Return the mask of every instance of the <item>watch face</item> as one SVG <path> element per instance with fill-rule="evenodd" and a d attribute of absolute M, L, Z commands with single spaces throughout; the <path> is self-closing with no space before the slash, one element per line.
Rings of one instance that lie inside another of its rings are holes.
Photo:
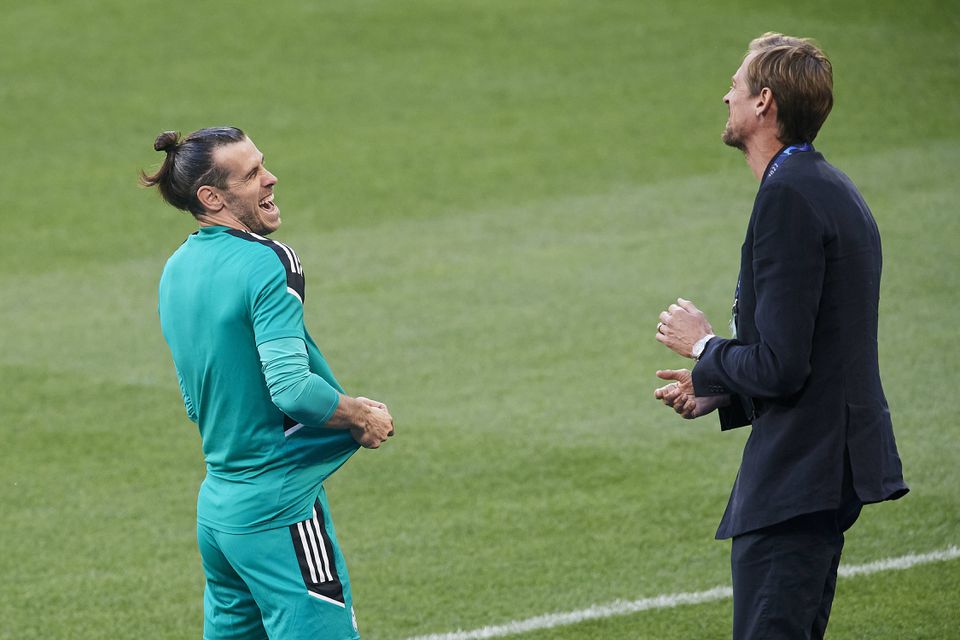
<path fill-rule="evenodd" d="M 715 335 L 709 334 L 703 337 L 694 344 L 691 351 L 691 355 L 696 359 L 700 358 L 704 350 L 706 345 Z"/>

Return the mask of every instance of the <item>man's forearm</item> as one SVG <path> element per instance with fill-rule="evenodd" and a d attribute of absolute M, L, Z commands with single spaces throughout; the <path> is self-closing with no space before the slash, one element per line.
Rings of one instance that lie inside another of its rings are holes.
<path fill-rule="evenodd" d="M 394 434 L 393 420 L 389 413 L 385 404 L 362 397 L 352 398 L 344 394 L 340 394 L 338 406 L 328 421 L 326 426 L 333 428 L 350 429 L 352 435 L 357 442 L 366 448 L 377 448 L 388 438 Z"/>
<path fill-rule="evenodd" d="M 307 354 L 304 341 L 298 338 L 282 338 L 261 344 L 258 348 L 268 389 L 275 405 L 288 416 L 308 426 L 350 430 L 354 439 L 364 447 L 375 448 L 394 433 L 393 420 L 385 404 L 361 397 L 353 398 L 336 390 L 320 376 L 309 370 Z"/>
<path fill-rule="evenodd" d="M 336 409 L 327 421 L 324 426 L 336 429 L 349 429 L 353 428 L 366 429 L 373 409 L 371 406 L 357 399 L 341 393 L 339 399 Z"/>
<path fill-rule="evenodd" d="M 303 340 L 296 338 L 284 338 L 261 344 L 258 348 L 260 355 L 266 384 L 272 400 L 276 406 L 288 416 L 307 426 L 314 427 L 325 426 L 339 402 L 339 392 L 319 376 L 309 371 L 308 358 Z"/>

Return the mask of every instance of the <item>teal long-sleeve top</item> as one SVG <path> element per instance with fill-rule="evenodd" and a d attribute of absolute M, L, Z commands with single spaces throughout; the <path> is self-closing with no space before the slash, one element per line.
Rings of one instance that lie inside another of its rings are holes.
<path fill-rule="evenodd" d="M 289 246 L 252 234 L 223 227 L 205 227 L 188 238 L 166 263 L 160 283 L 158 307 L 163 334 L 170 348 L 188 416 L 197 423 L 207 472 L 198 496 L 197 513 L 199 523 L 229 533 L 251 532 L 290 524 L 308 518 L 323 481 L 338 468 L 359 448 L 348 430 L 326 428 L 324 424 L 335 411 L 343 390 L 305 327 L 303 318 L 304 278 L 298 257 Z"/>

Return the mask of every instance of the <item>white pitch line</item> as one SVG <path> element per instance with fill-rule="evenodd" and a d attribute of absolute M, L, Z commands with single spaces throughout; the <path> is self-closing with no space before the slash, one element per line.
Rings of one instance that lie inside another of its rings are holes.
<path fill-rule="evenodd" d="M 850 577 L 860 575 L 867 575 L 883 571 L 907 569 L 917 565 L 947 561 L 960 557 L 960 548 L 952 545 L 946 549 L 922 554 L 910 554 L 894 558 L 884 559 L 860 565 L 840 566 L 837 574 L 842 577 Z"/>
<path fill-rule="evenodd" d="M 724 586 L 719 586 L 705 591 L 667 594 L 630 601 L 617 600 L 605 605 L 596 605 L 580 610 L 548 614 L 472 630 L 416 636 L 406 640 L 483 640 L 520 634 L 526 632 L 576 624 L 585 621 L 626 615 L 643 611 L 698 604 L 732 598 L 732 588 Z M 922 554 L 911 554 L 872 562 L 860 565 L 841 566 L 837 574 L 843 578 L 894 570 L 903 570 L 919 565 L 945 561 L 960 558 L 960 548 L 952 545 L 945 549 Z"/>

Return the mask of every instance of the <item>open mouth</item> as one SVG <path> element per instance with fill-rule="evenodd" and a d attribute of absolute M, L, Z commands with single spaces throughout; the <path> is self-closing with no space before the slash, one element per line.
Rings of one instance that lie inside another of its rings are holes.
<path fill-rule="evenodd" d="M 260 200 L 258 203 L 259 208 L 264 211 L 270 213 L 274 212 L 276 210 L 276 206 L 274 202 L 274 195 L 270 193 L 270 195 Z"/>

